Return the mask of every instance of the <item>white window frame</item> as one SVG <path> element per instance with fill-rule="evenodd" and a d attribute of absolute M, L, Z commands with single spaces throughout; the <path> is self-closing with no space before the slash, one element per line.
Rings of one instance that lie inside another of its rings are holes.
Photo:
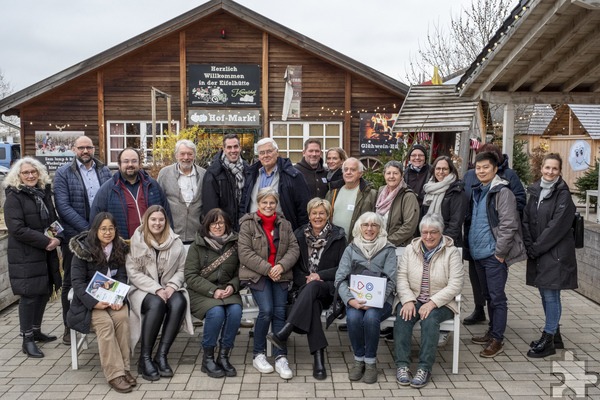
<path fill-rule="evenodd" d="M 275 140 L 280 148 L 278 153 L 282 157 L 291 158 L 293 162 L 297 162 L 301 160 L 302 156 L 303 144 L 307 139 L 312 138 L 320 140 L 323 146 L 322 151 L 324 152 L 331 147 L 342 147 L 343 141 L 343 121 L 270 121 L 270 137 Z M 328 125 L 338 126 L 338 146 L 328 146 L 326 140 L 332 138 L 332 136 L 326 136 L 325 133 Z M 302 125 L 302 136 L 290 136 L 289 133 L 291 125 Z M 323 126 L 323 135 L 314 136 L 310 134 L 310 126 L 319 125 Z M 286 125 L 286 135 L 275 135 L 275 125 Z M 302 143 L 299 148 L 290 148 L 290 139 L 301 139 Z"/>
<path fill-rule="evenodd" d="M 106 129 L 107 165 L 110 167 L 117 167 L 117 160 L 115 156 L 113 159 L 112 152 L 117 152 L 128 146 L 127 145 L 127 137 L 139 137 L 140 146 L 139 150 L 141 151 L 144 158 L 142 162 L 146 161 L 146 165 L 151 159 L 152 148 L 146 145 L 148 140 L 152 140 L 152 128 L 151 130 L 152 121 L 134 120 L 108 120 Z M 156 129 L 157 131 L 156 138 L 166 137 L 164 133 L 168 124 L 167 120 L 156 121 Z M 139 135 L 127 135 L 126 124 L 139 124 Z M 118 124 L 121 124 L 125 127 L 123 135 L 111 135 L 111 127 Z M 111 138 L 120 137 L 124 138 L 124 147 L 112 147 Z M 172 121 L 172 126 L 177 133 L 179 130 L 179 121 Z"/>

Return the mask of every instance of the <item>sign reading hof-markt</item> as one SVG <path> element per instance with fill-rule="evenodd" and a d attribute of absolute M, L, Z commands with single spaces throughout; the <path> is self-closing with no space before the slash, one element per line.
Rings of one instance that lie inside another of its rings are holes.
<path fill-rule="evenodd" d="M 243 110 L 237 109 L 233 110 L 221 109 L 217 110 L 213 109 L 190 109 L 188 112 L 188 122 L 193 125 L 211 126 L 220 125 L 243 126 L 256 126 L 260 125 L 260 112 L 258 109 L 250 110 Z"/>
<path fill-rule="evenodd" d="M 237 64 L 233 65 L 193 64 L 188 66 L 188 100 L 190 106 L 231 106 L 258 107 L 260 103 L 260 69 L 259 65 Z"/>

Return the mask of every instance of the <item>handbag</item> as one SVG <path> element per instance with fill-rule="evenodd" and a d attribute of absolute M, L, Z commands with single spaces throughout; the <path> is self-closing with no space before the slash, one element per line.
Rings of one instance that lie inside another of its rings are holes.
<path fill-rule="evenodd" d="M 582 215 L 578 212 L 576 212 L 574 218 L 572 226 L 575 242 L 575 248 L 579 249 L 584 247 L 584 219 Z"/>

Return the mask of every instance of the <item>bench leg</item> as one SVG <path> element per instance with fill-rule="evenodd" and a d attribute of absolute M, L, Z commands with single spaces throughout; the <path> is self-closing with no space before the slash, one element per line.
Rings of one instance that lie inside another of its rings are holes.
<path fill-rule="evenodd" d="M 455 317 L 454 323 L 453 342 L 453 350 L 452 373 L 454 374 L 458 374 L 459 353 L 460 337 L 460 327 L 461 323 L 460 321 L 460 317 Z"/>
<path fill-rule="evenodd" d="M 78 368 L 78 351 L 79 351 L 76 331 L 72 329 L 70 329 L 71 344 L 72 370 L 77 370 Z"/>

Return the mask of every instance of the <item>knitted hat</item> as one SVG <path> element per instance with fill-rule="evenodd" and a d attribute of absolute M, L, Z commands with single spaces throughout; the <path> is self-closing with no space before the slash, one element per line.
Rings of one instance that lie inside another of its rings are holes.
<path fill-rule="evenodd" d="M 407 158 L 409 158 L 411 154 L 414 150 L 421 150 L 427 159 L 427 153 L 426 149 L 423 145 L 419 144 L 415 144 L 411 146 L 407 154 Z"/>

